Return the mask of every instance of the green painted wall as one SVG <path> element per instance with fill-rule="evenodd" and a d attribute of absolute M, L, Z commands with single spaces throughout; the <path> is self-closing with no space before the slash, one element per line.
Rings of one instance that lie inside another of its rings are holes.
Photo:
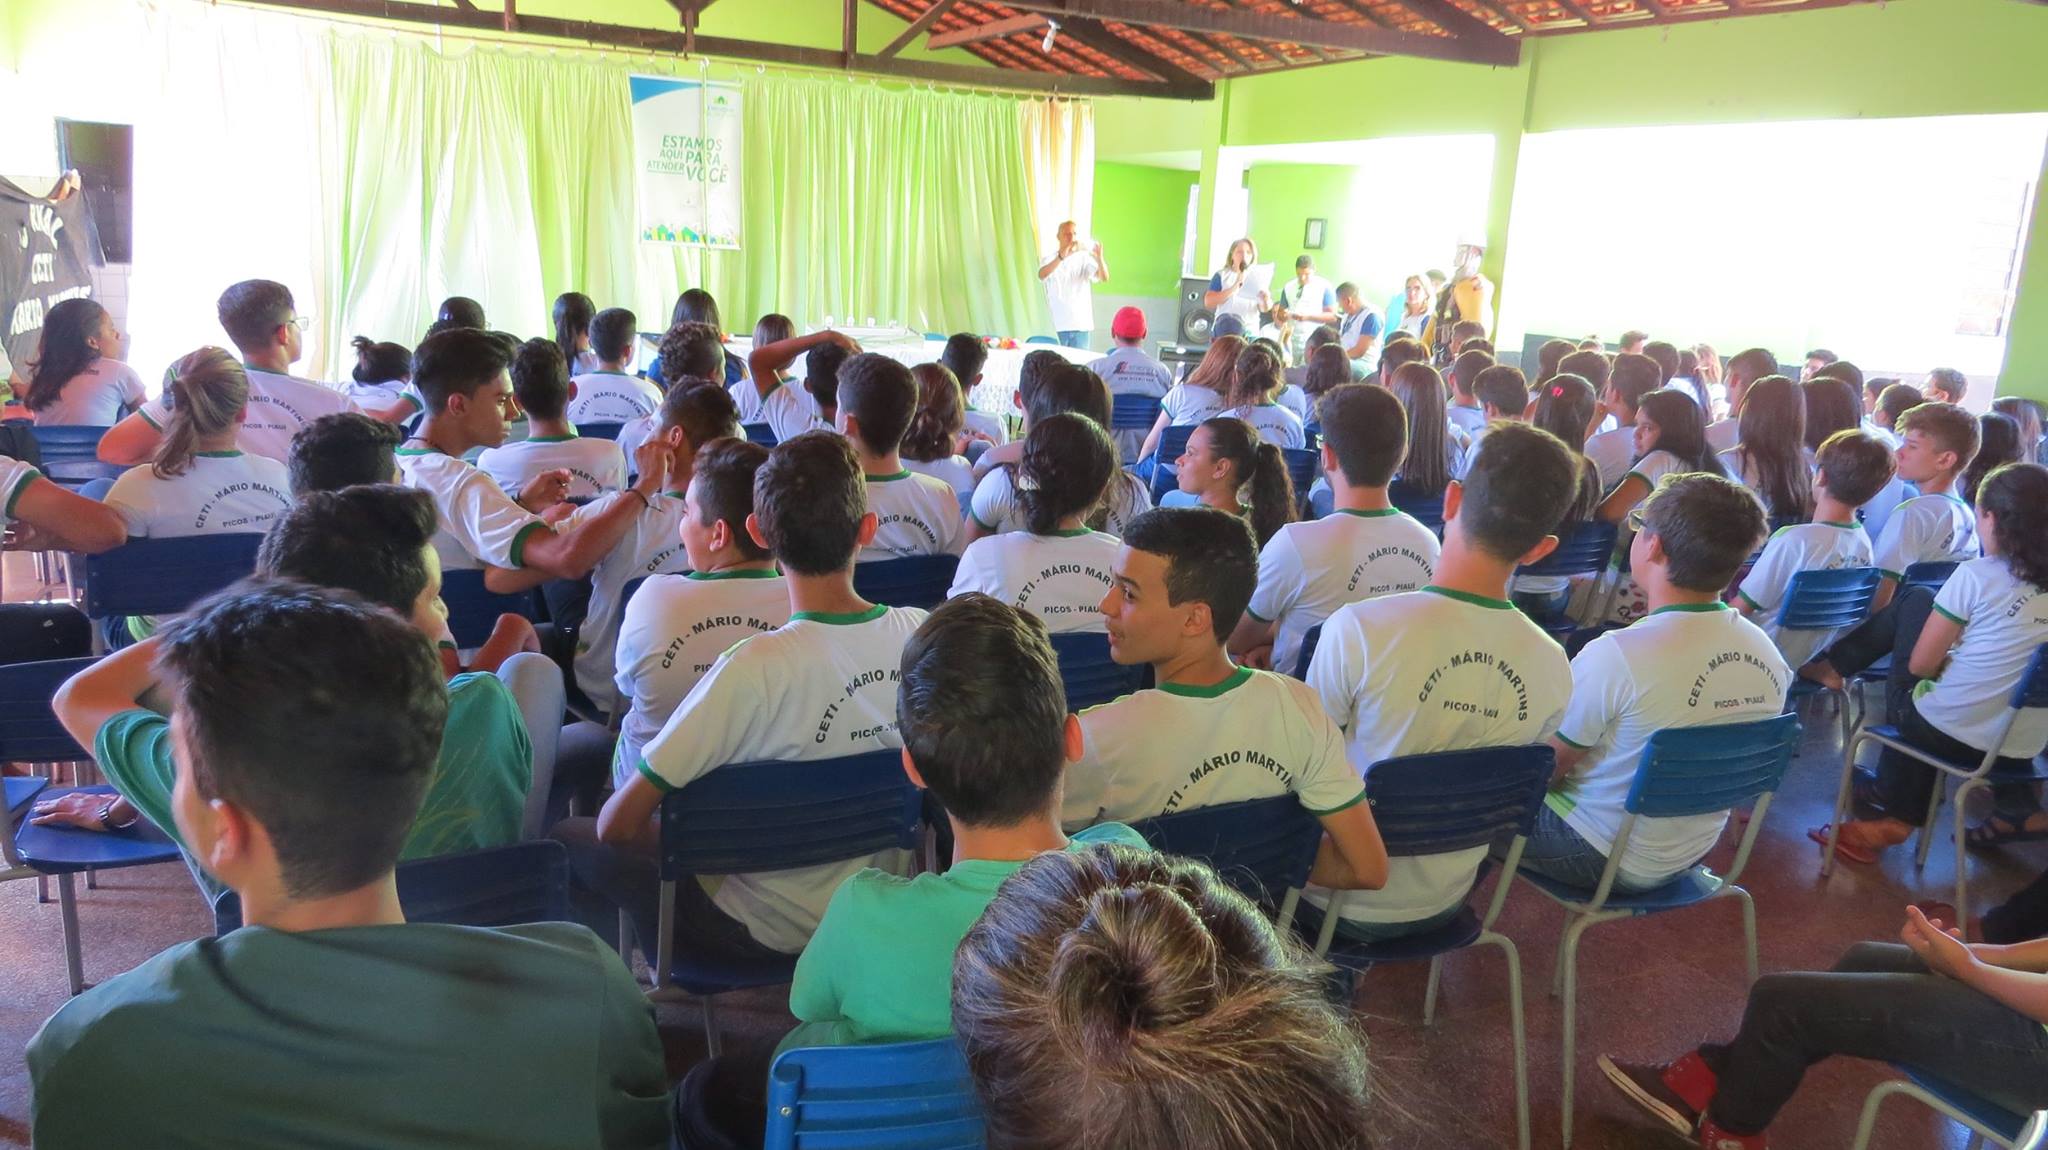
<path fill-rule="evenodd" d="M 1114 276 L 1103 290 L 1121 296 L 1172 297 L 1177 294 L 1188 194 L 1197 172 L 1112 162 L 1098 162 L 1095 167 L 1092 232 L 1103 245 Z"/>
<path fill-rule="evenodd" d="M 1346 241 L 1363 237 L 1364 230 L 1347 209 L 1356 169 L 1346 166 L 1294 164 L 1260 164 L 1246 173 L 1250 199 L 1249 233 L 1258 248 L 1261 260 L 1275 264 L 1275 287 L 1291 275 L 1295 259 L 1304 253 L 1313 256 L 1324 275 L 1342 277 L 1346 269 L 1358 265 Z M 1323 249 L 1309 252 L 1304 246 L 1305 226 L 1308 218 L 1324 218 L 1327 222 Z"/>

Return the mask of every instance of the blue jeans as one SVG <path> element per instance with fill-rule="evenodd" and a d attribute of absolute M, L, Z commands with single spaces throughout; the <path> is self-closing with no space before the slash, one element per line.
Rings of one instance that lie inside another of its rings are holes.
<path fill-rule="evenodd" d="M 1056 333 L 1057 340 L 1061 346 L 1086 350 L 1089 346 L 1089 332 L 1080 330 L 1063 330 Z"/>
<path fill-rule="evenodd" d="M 1372 944 L 1425 933 L 1447 924 L 1465 908 L 1463 903 L 1432 916 L 1409 922 L 1365 922 L 1339 917 L 1332 942 L 1346 942 Z M 1322 924 L 1323 912 L 1304 899 L 1299 905 L 1295 920 L 1297 930 L 1310 941 L 1316 938 Z"/>
<path fill-rule="evenodd" d="M 1589 895 L 1598 885 L 1607 863 L 1607 857 L 1586 840 L 1546 804 L 1540 810 L 1526 844 L 1520 863 L 1521 868 L 1587 891 Z M 1633 893 L 1653 888 L 1630 883 L 1618 871 L 1612 889 Z M 1506 844 L 1497 842 L 1493 849 L 1494 856 L 1505 858 Z"/>

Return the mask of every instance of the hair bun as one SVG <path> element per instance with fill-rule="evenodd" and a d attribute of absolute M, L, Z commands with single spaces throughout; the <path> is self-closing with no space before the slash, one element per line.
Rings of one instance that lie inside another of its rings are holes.
<path fill-rule="evenodd" d="M 1060 940 L 1047 981 L 1056 1029 L 1093 1062 L 1114 1064 L 1128 1059 L 1138 1034 L 1170 1028 L 1209 1013 L 1216 1005 L 1219 981 L 1217 944 L 1194 907 L 1176 890 L 1156 882 L 1097 890 L 1089 900 L 1086 916 Z"/>

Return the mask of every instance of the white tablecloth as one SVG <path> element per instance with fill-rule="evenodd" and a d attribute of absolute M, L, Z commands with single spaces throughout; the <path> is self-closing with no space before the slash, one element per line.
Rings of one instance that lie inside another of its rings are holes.
<path fill-rule="evenodd" d="M 969 404 L 980 410 L 1006 419 L 1017 410 L 1012 404 L 1024 358 L 1030 352 L 1043 349 L 1054 352 L 1074 364 L 1084 366 L 1101 357 L 1103 353 L 1048 344 L 1021 344 L 1015 348 L 990 348 L 981 384 L 968 395 Z M 917 337 L 894 338 L 886 337 L 862 339 L 862 349 L 888 356 L 910 366 L 938 361 L 945 345 L 943 340 L 928 340 Z M 744 358 L 751 350 L 751 339 L 744 337 L 732 337 L 727 342 L 727 353 Z M 799 380 L 806 375 L 805 360 L 800 358 L 789 370 Z"/>

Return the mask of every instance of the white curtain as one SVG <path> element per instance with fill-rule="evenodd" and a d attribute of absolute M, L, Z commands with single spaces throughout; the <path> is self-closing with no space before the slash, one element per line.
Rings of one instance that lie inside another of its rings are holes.
<path fill-rule="evenodd" d="M 1030 175 L 1033 220 L 1040 247 L 1049 252 L 1059 223 L 1074 220 L 1081 235 L 1088 236 L 1092 223 L 1093 178 L 1095 151 L 1093 104 L 1084 101 L 1042 100 L 1026 102 L 1021 107 L 1025 169 Z"/>

